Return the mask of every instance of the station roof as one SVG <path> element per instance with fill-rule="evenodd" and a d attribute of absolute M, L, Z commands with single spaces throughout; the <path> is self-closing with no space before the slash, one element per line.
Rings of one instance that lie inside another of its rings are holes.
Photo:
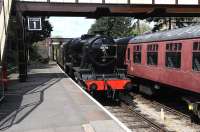
<path fill-rule="evenodd" d="M 176 29 L 165 31 L 159 32 L 148 34 L 142 35 L 135 37 L 128 42 L 130 43 L 136 43 L 153 42 L 163 41 L 176 40 L 180 40 L 185 39 L 196 38 L 200 37 L 200 25 L 196 25 L 194 26 L 190 26 L 182 28 Z"/>

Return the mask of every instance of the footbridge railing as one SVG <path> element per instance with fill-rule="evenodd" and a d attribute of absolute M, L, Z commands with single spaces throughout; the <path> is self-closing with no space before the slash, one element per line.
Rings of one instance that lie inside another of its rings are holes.
<path fill-rule="evenodd" d="M 200 5 L 200 0 L 18 0 L 18 1 L 35 2 L 43 2 L 60 3 L 91 3 L 108 4 L 164 4 L 181 5 Z"/>

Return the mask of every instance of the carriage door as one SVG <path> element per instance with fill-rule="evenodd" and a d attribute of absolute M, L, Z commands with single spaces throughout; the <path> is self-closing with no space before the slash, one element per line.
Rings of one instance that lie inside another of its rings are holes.
<path fill-rule="evenodd" d="M 130 54 L 130 47 L 128 47 L 126 57 L 126 64 L 128 68 L 128 71 L 131 65 Z"/>

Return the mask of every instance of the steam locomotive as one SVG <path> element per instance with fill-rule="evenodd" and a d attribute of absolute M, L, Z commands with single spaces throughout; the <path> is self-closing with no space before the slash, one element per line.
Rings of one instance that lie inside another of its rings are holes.
<path fill-rule="evenodd" d="M 110 98 L 117 99 L 120 92 L 128 92 L 132 87 L 130 79 L 125 77 L 126 72 L 124 64 L 124 57 L 117 57 L 121 55 L 125 56 L 125 52 L 127 44 L 125 45 L 116 44 L 115 40 L 109 37 L 100 35 L 83 35 L 79 38 L 75 38 L 57 48 L 57 62 L 65 71 L 71 77 L 78 83 L 83 86 L 83 88 L 91 94 L 95 96 L 100 94 L 98 93 L 103 93 L 106 97 Z"/>

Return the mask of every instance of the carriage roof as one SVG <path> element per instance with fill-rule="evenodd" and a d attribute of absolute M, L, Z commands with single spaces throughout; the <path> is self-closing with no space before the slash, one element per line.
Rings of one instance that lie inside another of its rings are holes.
<path fill-rule="evenodd" d="M 196 38 L 200 37 L 200 25 L 196 25 L 194 26 L 190 26 L 182 28 L 176 29 L 171 30 L 167 31 L 158 32 L 149 34 L 142 35 L 135 37 L 128 42 L 130 43 L 136 43 L 153 42 L 163 41 L 176 40 L 180 40 L 187 39 Z"/>
<path fill-rule="evenodd" d="M 128 36 L 130 37 L 126 37 L 117 39 L 114 40 L 116 44 L 125 45 L 127 45 L 129 41 L 134 37 L 132 36 Z"/>

